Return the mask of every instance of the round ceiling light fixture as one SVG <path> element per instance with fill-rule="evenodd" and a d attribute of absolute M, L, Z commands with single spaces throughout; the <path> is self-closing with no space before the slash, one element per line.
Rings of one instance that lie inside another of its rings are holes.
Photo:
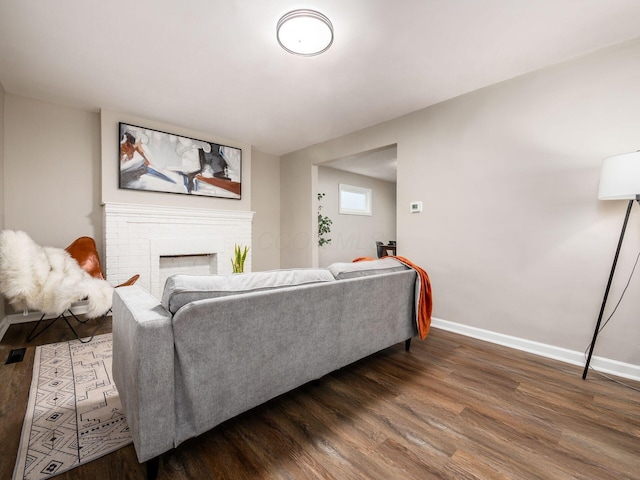
<path fill-rule="evenodd" d="M 277 39 L 282 48 L 290 53 L 303 56 L 313 56 L 318 55 L 328 50 L 333 42 L 333 26 L 329 19 L 324 15 L 314 10 L 303 9 L 300 9 L 289 12 L 281 17 L 277 24 Z"/>

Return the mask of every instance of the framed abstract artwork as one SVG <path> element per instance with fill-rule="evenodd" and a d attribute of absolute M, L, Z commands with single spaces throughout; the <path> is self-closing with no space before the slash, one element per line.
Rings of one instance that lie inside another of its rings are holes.
<path fill-rule="evenodd" d="M 119 127 L 119 188 L 126 189 L 239 199 L 241 198 L 241 181 L 242 149 L 168 133 L 120 122 Z"/>

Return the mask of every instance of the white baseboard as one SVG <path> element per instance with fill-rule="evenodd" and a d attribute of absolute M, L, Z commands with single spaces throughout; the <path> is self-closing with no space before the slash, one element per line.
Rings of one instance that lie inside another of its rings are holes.
<path fill-rule="evenodd" d="M 575 365 L 584 367 L 585 363 L 584 352 L 574 351 L 567 349 L 537 342 L 490 331 L 437 318 L 432 318 L 432 326 L 438 328 L 474 338 L 497 344 Z M 640 381 L 640 366 L 621 362 L 603 357 L 593 356 L 590 365 L 598 371 L 634 380 Z"/>
<path fill-rule="evenodd" d="M 503 334 L 437 318 L 431 318 L 433 327 L 508 347 L 575 365 L 584 366 L 585 362 L 584 353 Z M 592 367 L 602 372 L 634 380 L 640 381 L 640 366 L 601 357 L 593 356 L 591 362 Z M 8 329 L 11 324 L 23 323 L 40 320 L 41 313 L 33 312 L 27 315 L 15 314 L 7 316 L 0 321 L 0 341 Z M 78 314 L 86 313 L 87 309 L 86 305 L 79 305 L 72 308 L 73 313 Z"/>
<path fill-rule="evenodd" d="M 0 322 L 0 339 L 1 341 L 4 336 L 4 335 L 9 327 L 10 323 L 8 319 L 8 317 L 4 317 Z"/>

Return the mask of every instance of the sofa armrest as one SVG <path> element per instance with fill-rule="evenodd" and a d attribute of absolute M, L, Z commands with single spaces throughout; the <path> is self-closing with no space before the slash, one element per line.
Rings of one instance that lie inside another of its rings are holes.
<path fill-rule="evenodd" d="M 133 440 L 138 459 L 142 463 L 173 448 L 175 435 L 174 380 L 174 343 L 171 316 L 154 297 L 138 285 L 117 288 L 113 293 L 113 377 L 119 393 Z"/>

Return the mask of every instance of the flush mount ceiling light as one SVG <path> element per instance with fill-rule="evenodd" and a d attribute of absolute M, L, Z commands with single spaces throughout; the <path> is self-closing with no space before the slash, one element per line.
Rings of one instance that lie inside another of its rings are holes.
<path fill-rule="evenodd" d="M 284 49 L 290 53 L 303 56 L 312 56 L 320 54 L 326 51 L 331 45 L 333 41 L 333 27 L 330 21 L 325 15 L 313 10 L 303 9 L 299 9 L 290 12 L 281 17 L 277 24 L 277 38 L 279 43 Z"/>

